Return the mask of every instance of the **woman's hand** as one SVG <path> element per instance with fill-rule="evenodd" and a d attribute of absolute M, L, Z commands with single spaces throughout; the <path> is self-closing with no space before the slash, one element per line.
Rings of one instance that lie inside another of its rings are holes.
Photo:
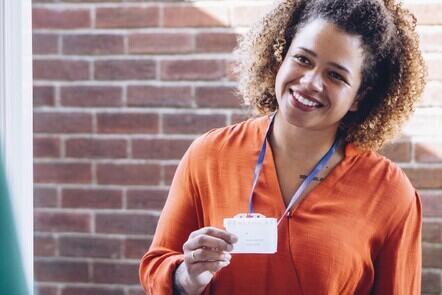
<path fill-rule="evenodd" d="M 231 256 L 229 252 L 233 249 L 233 243 L 237 242 L 236 236 L 223 230 L 212 227 L 205 227 L 191 233 L 188 239 L 183 246 L 184 258 L 184 262 L 179 265 L 175 273 L 174 282 L 175 287 L 179 290 L 181 294 L 200 294 L 211 280 L 216 272 L 230 264 Z"/>

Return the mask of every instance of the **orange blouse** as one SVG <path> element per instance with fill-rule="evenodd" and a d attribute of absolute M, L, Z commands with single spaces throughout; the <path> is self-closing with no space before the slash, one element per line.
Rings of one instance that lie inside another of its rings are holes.
<path fill-rule="evenodd" d="M 421 229 L 422 217 L 420 199 L 404 173 L 392 162 L 374 152 L 362 151 L 350 144 L 345 147 L 345 157 L 293 210 L 291 216 L 284 219 L 278 227 L 278 249 L 276 254 L 233 254 L 230 265 L 217 272 L 203 294 L 241 295 L 246 294 L 302 294 L 306 295 L 337 294 L 420 294 L 421 276 Z M 205 226 L 223 227 L 224 218 L 247 212 L 249 197 L 255 165 L 268 123 L 268 117 L 262 117 L 223 128 L 212 130 L 195 141 L 185 154 L 178 167 L 150 249 L 142 259 L 140 267 L 140 279 L 144 289 L 152 295 L 173 293 L 172 277 L 177 265 L 183 261 L 182 247 L 191 232 Z M 255 190 L 254 203 L 255 211 L 269 217 L 279 218 L 286 209 L 280 190 L 270 145 L 267 142 L 267 151 L 261 173 Z"/>

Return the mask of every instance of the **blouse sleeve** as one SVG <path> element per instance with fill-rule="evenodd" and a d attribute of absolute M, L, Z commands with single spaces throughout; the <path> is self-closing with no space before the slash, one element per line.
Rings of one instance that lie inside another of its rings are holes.
<path fill-rule="evenodd" d="M 378 255 L 375 262 L 375 280 L 372 295 L 382 294 L 399 294 L 416 295 L 421 294 L 421 238 L 422 216 L 421 203 L 418 194 L 416 193 L 414 200 L 400 223 L 388 237 Z"/>
<path fill-rule="evenodd" d="M 198 228 L 198 222 L 197 213 L 194 200 L 195 194 L 192 184 L 191 173 L 191 162 L 190 151 L 190 147 L 179 164 L 172 182 L 167 200 L 160 217 L 152 243 L 148 251 L 143 257 L 140 264 L 139 273 L 140 281 L 145 291 L 152 295 L 160 295 L 173 294 L 173 278 L 174 272 L 178 265 L 184 260 L 182 250 L 182 246 L 187 239 L 190 233 Z"/>

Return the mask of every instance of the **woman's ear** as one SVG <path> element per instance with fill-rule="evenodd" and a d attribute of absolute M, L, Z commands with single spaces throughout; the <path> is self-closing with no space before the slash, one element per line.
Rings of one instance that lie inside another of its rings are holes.
<path fill-rule="evenodd" d="M 351 106 L 349 110 L 349 111 L 354 112 L 358 110 L 359 106 L 360 98 L 358 97 L 360 96 L 356 97 Z"/>

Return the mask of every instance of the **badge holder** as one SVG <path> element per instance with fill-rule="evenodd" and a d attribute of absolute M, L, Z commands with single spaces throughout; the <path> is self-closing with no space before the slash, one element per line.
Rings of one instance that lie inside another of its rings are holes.
<path fill-rule="evenodd" d="M 277 218 L 268 218 L 261 214 L 255 213 L 243 214 L 245 213 L 236 215 L 232 218 L 224 218 L 224 226 L 227 231 L 234 234 L 238 237 L 238 242 L 234 244 L 231 253 L 273 254 L 277 252 Z"/>

